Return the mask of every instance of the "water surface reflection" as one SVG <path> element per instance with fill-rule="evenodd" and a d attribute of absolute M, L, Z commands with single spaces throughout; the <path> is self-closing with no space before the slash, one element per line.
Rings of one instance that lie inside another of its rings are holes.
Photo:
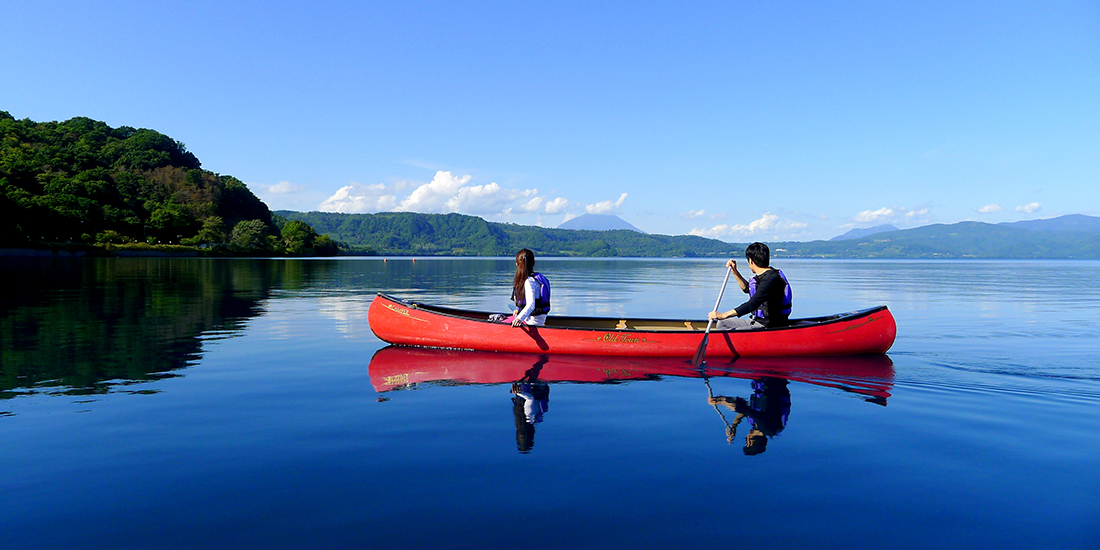
<path fill-rule="evenodd" d="M 519 452 L 529 452 L 534 445 L 535 424 L 541 423 L 549 407 L 550 385 L 555 384 L 617 384 L 641 381 L 657 381 L 665 377 L 702 378 L 708 391 L 707 403 L 715 408 L 724 422 L 727 441 L 732 442 L 741 423 L 747 419 L 750 425 L 746 436 L 745 455 L 764 453 L 768 441 L 785 428 L 792 407 L 788 384 L 794 382 L 832 388 L 884 407 L 893 387 L 894 373 L 892 361 L 886 355 L 862 356 L 768 358 L 742 358 L 705 364 L 702 368 L 693 368 L 688 360 L 640 357 L 599 357 L 486 352 L 391 346 L 376 351 L 369 364 L 369 375 L 375 391 L 382 393 L 433 387 L 472 385 L 510 385 Z M 714 395 L 709 383 L 711 378 L 732 378 L 749 380 L 751 392 L 747 398 Z M 734 418 L 728 422 L 720 407 L 733 411 Z"/>
<path fill-rule="evenodd" d="M 732 443 L 736 437 L 738 427 L 746 417 L 750 420 L 751 426 L 746 438 L 743 450 L 746 455 L 756 455 L 764 452 L 769 439 L 779 434 L 786 426 L 791 410 L 791 395 L 788 387 L 789 381 L 784 378 L 769 376 L 752 380 L 751 385 L 752 393 L 748 400 L 740 397 L 714 396 L 708 381 L 707 385 L 709 394 L 708 401 L 719 414 L 726 426 L 727 442 Z M 720 409 L 719 405 L 737 413 L 732 421 L 728 421 Z"/>
<path fill-rule="evenodd" d="M 27 393 L 13 389 L 30 388 L 68 394 L 110 393 L 117 386 L 175 376 L 173 372 L 199 362 L 204 339 L 228 338 L 240 332 L 248 319 L 264 314 L 262 303 L 269 298 L 272 288 L 302 274 L 297 269 L 289 273 L 273 262 L 249 261 L 139 258 L 130 260 L 96 259 L 70 260 L 34 259 L 4 259 L 0 289 L 0 397 Z"/>

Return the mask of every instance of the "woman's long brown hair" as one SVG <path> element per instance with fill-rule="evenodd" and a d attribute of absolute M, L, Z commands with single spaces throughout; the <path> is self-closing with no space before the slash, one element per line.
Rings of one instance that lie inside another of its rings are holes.
<path fill-rule="evenodd" d="M 535 259 L 534 254 L 531 250 L 524 248 L 519 251 L 516 256 L 516 261 L 517 267 L 513 283 L 513 291 L 512 300 L 525 299 L 524 288 L 526 279 L 531 276 L 534 272 Z"/>

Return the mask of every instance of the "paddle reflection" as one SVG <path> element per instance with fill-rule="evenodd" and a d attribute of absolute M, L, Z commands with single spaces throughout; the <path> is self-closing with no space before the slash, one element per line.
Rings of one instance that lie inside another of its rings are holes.
<path fill-rule="evenodd" d="M 708 362 L 701 368 L 692 367 L 687 359 L 604 357 L 481 352 L 390 346 L 377 351 L 369 364 L 369 375 L 375 390 L 380 393 L 418 388 L 422 385 L 507 384 L 511 389 L 517 448 L 522 453 L 533 449 L 535 428 L 548 410 L 550 385 L 554 383 L 612 383 L 641 380 L 656 380 L 666 376 L 703 379 L 708 390 L 708 403 L 714 407 L 726 425 L 726 439 L 732 443 L 741 424 L 748 423 L 744 451 L 748 456 L 764 452 L 768 442 L 785 428 L 791 410 L 790 381 L 837 389 L 871 403 L 885 406 L 892 390 L 894 372 L 891 360 L 885 355 L 861 356 L 771 358 L 743 358 Z M 714 395 L 710 387 L 710 379 L 735 378 L 749 380 L 751 392 L 744 397 Z"/>

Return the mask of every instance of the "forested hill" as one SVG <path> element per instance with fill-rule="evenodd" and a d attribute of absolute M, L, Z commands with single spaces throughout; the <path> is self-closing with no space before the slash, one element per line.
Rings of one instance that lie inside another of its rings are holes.
<path fill-rule="evenodd" d="M 202 170 L 199 160 L 182 143 L 153 130 L 111 126 L 82 116 L 63 122 L 38 122 L 17 119 L 0 110 L 0 248 L 30 247 L 53 243 L 118 246 L 183 245 L 232 254 L 313 253 L 314 246 L 335 254 L 336 245 L 303 224 L 278 228 L 269 209 L 239 179 Z"/>
<path fill-rule="evenodd" d="M 597 257 L 721 257 L 743 253 L 744 246 L 701 237 L 652 235 L 626 230 L 595 231 L 558 229 L 490 222 L 478 217 L 458 214 L 381 213 L 375 214 L 341 214 L 337 213 L 277 211 L 277 215 L 293 220 L 300 220 L 363 253 L 405 255 L 505 256 L 514 255 L 520 248 L 530 248 L 539 255 Z"/>
<path fill-rule="evenodd" d="M 278 215 L 295 220 L 304 220 L 316 229 L 350 245 L 360 253 L 412 255 L 507 256 L 526 246 L 540 255 L 598 257 L 742 257 L 746 243 L 731 243 L 699 237 L 651 235 L 628 230 L 597 231 L 556 229 L 489 222 L 479 217 L 456 214 L 381 213 L 377 214 L 349 214 L 279 211 Z M 904 230 L 888 231 L 842 241 L 769 242 L 774 258 L 874 258 L 887 259 L 932 258 L 1047 259 L 1057 258 L 1100 259 L 1100 231 L 1036 231 L 1022 228 L 974 222 L 962 222 L 955 224 L 939 224 Z"/>

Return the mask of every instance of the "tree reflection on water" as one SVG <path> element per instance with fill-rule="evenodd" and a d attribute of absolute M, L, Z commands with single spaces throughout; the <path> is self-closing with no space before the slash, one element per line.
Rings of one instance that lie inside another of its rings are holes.
<path fill-rule="evenodd" d="M 0 287 L 0 396 L 11 397 L 20 394 L 42 392 L 69 395 L 98 394 L 121 390 L 135 383 L 177 376 L 176 371 L 199 362 L 204 340 L 228 337 L 242 330 L 249 319 L 263 314 L 263 304 L 275 287 L 294 284 L 302 275 L 301 270 L 285 270 L 286 262 L 149 258 L 115 259 L 1 259 L 2 277 Z M 314 267 L 324 269 L 324 262 L 314 262 Z"/>

